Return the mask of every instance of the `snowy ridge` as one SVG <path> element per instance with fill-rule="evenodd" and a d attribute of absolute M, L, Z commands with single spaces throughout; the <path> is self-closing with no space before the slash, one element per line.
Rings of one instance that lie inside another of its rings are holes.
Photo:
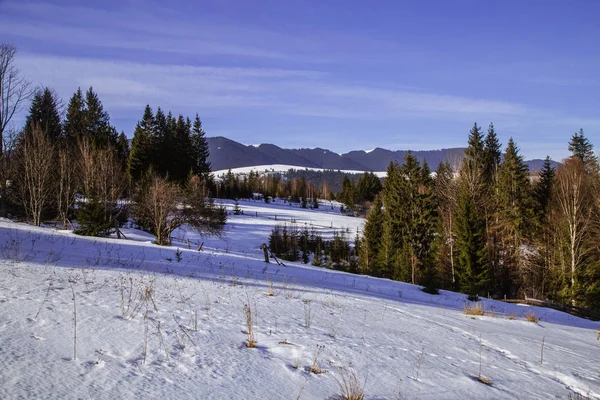
<path fill-rule="evenodd" d="M 313 399 L 334 398 L 342 393 L 336 381 L 350 364 L 363 384 L 366 399 L 420 398 L 543 399 L 568 397 L 570 393 L 600 398 L 600 342 L 596 340 L 600 324 L 549 309 L 482 300 L 486 316 L 466 316 L 462 311 L 466 300 L 463 294 L 441 291 L 439 296 L 423 293 L 418 286 L 376 278 L 349 274 L 297 263 L 265 264 L 260 246 L 276 224 L 284 223 L 313 228 L 328 236 L 335 230 L 353 233 L 363 228 L 364 220 L 340 215 L 335 204 L 325 203 L 317 210 L 306 210 L 284 204 L 239 201 L 244 215 L 231 216 L 222 239 L 204 237 L 183 229 L 176 232 L 174 247 L 158 247 L 147 233 L 128 228 L 124 232 L 128 239 L 78 237 L 74 233 L 0 220 L 0 398 L 210 398 Z M 246 349 L 247 331 L 243 305 L 251 305 L 257 348 Z M 314 363 L 316 345 L 323 346 L 315 361 L 326 373 L 317 375 L 307 372 Z M 77 310 L 76 360 L 74 356 L 74 302 Z M 539 324 L 524 321 L 527 311 L 541 318 Z M 480 372 L 492 382 L 489 386 L 475 380 Z M 201 242 L 204 251 L 195 251 Z"/>
<path fill-rule="evenodd" d="M 256 172 L 277 172 L 281 173 L 286 172 L 290 169 L 300 170 L 323 171 L 328 170 L 323 168 L 315 168 L 281 164 L 274 164 L 270 165 L 262 165 L 245 167 L 233 168 L 231 169 L 232 173 L 237 174 L 247 174 L 251 171 Z M 334 170 L 349 174 L 363 174 L 365 171 L 351 170 Z M 225 174 L 227 174 L 229 170 L 219 170 L 213 172 L 215 176 L 219 176 Z M 385 177 L 387 171 L 381 171 L 373 173 L 379 177 Z"/>

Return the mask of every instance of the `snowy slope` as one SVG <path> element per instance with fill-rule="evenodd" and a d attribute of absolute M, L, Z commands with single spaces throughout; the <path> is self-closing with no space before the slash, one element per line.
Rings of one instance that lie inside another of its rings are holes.
<path fill-rule="evenodd" d="M 262 173 L 266 171 L 271 172 L 279 172 L 281 173 L 286 172 L 290 169 L 301 170 L 322 171 L 327 170 L 322 168 L 306 167 L 292 165 L 278 164 L 263 165 L 243 167 L 233 168 L 231 169 L 232 173 L 237 174 L 248 174 L 252 171 Z M 363 174 L 365 171 L 355 170 L 341 170 L 339 171 L 348 174 Z M 219 171 L 214 171 L 214 175 L 217 177 L 228 173 L 229 170 L 217 170 Z M 373 173 L 378 177 L 382 178 L 386 176 L 386 171 L 377 171 Z"/>
<path fill-rule="evenodd" d="M 264 264 L 260 248 L 274 225 L 288 219 L 314 226 L 327 234 L 340 229 L 356 232 L 365 221 L 341 216 L 330 209 L 304 210 L 286 205 L 241 202 L 245 215 L 231 216 L 223 239 L 205 238 L 184 230 L 177 232 L 181 261 L 177 261 L 177 247 L 166 248 L 153 245 L 150 234 L 126 229 L 127 240 L 87 238 L 49 228 L 41 228 L 0 220 L 0 398 L 127 398 L 330 399 L 340 395 L 339 378 L 349 367 L 357 373 L 367 399 L 532 399 L 567 398 L 574 393 L 600 399 L 600 341 L 596 340 L 600 324 L 548 309 L 483 300 L 486 316 L 468 316 L 463 313 L 465 295 L 442 291 L 439 296 L 424 294 L 417 286 L 312 267 L 298 263 Z M 247 329 L 244 308 L 249 303 L 258 347 L 246 349 Z M 316 359 L 324 374 L 309 373 L 318 346 L 322 346 Z M 529 311 L 541 318 L 538 324 L 523 320 Z M 491 386 L 475 380 L 478 374 L 491 380 Z M 74 292 L 76 309 L 76 342 L 74 337 Z M 198 242 L 205 242 L 201 252 L 194 250 Z"/>

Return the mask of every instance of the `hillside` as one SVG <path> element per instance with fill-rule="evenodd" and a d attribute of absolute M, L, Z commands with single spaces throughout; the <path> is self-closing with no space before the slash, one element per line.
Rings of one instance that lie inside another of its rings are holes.
<path fill-rule="evenodd" d="M 311 226 L 328 238 L 334 230 L 361 231 L 363 219 L 341 216 L 337 204 L 323 203 L 318 210 L 307 210 L 281 203 L 239 202 L 244 215 L 231 215 L 222 238 L 204 237 L 184 229 L 176 231 L 174 247 L 160 247 L 152 244 L 153 237 L 136 229 L 124 229 L 127 240 L 82 237 L 50 227 L 42 228 L 0 220 L 0 398 L 138 398 L 142 397 L 244 399 L 338 399 L 342 392 L 339 383 L 354 371 L 367 399 L 444 399 L 448 398 L 511 399 L 545 399 L 575 396 L 600 397 L 600 341 L 596 340 L 600 324 L 548 309 L 483 300 L 484 316 L 465 315 L 462 310 L 467 302 L 464 295 L 441 290 L 439 296 L 423 293 L 419 286 L 314 267 L 300 263 L 266 264 L 259 246 L 266 241 L 273 226 L 283 222 Z M 246 348 L 248 336 L 248 306 L 256 348 Z M 536 323 L 524 320 L 528 313 L 541 319 Z M 490 380 L 489 386 L 476 379 L 480 376 Z"/>

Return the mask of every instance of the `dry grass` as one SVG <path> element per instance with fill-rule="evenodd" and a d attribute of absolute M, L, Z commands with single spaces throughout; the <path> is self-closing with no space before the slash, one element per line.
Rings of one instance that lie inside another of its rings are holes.
<path fill-rule="evenodd" d="M 534 312 L 533 311 L 529 311 L 525 316 L 525 320 L 529 322 L 536 323 L 540 322 L 540 318 L 536 316 Z"/>
<path fill-rule="evenodd" d="M 326 372 L 326 371 L 321 368 L 319 364 L 318 358 L 320 353 L 324 348 L 326 346 L 322 345 L 316 345 L 313 361 L 313 362 L 309 370 L 310 373 L 317 374 L 322 374 Z"/>
<path fill-rule="evenodd" d="M 510 320 L 514 320 L 516 319 L 516 315 L 513 313 L 509 315 L 508 318 Z"/>
<path fill-rule="evenodd" d="M 257 341 L 255 337 L 253 328 L 252 311 L 250 304 L 244 304 L 244 311 L 246 319 L 247 336 L 246 345 L 247 348 L 255 348 Z"/>
<path fill-rule="evenodd" d="M 273 282 L 271 278 L 269 278 L 268 283 L 267 297 L 268 296 L 274 296 L 275 293 L 273 285 Z"/>
<path fill-rule="evenodd" d="M 479 303 L 472 305 L 468 303 L 465 303 L 464 309 L 464 313 L 467 315 L 472 315 L 483 316 L 485 315 L 485 311 L 483 305 Z"/>
<path fill-rule="evenodd" d="M 364 400 L 364 382 L 361 382 L 355 369 L 351 366 L 337 368 L 337 374 L 334 376 L 340 388 L 341 394 L 341 398 L 345 400 Z"/>
<path fill-rule="evenodd" d="M 482 376 L 478 376 L 476 379 L 480 382 L 487 385 L 491 385 L 492 384 L 491 380 Z"/>

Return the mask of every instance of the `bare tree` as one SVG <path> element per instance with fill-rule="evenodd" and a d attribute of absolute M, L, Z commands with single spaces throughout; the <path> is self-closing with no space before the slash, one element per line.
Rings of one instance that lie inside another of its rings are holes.
<path fill-rule="evenodd" d="M 15 64 L 17 50 L 15 46 L 10 44 L 0 44 L 0 157 L 3 153 L 3 141 L 4 133 L 13 117 L 18 112 L 19 112 L 32 95 L 33 93 L 30 82 L 21 76 L 19 71 Z"/>
<path fill-rule="evenodd" d="M 91 236 L 106 236 L 114 229 L 120 215 L 125 209 L 124 196 L 128 187 L 127 176 L 116 154 L 116 150 L 110 147 L 96 148 L 89 140 L 83 140 L 79 146 L 79 159 L 78 166 L 80 177 L 80 187 L 86 199 L 79 204 L 78 213 L 78 233 Z"/>
<path fill-rule="evenodd" d="M 593 219 L 593 206 L 594 202 L 590 175 L 586 173 L 584 165 L 579 159 L 572 157 L 559 167 L 556 176 L 556 182 L 554 194 L 556 206 L 558 212 L 556 216 L 560 231 L 567 245 L 568 257 L 567 261 L 569 269 L 567 273 L 570 278 L 570 291 L 571 301 L 574 305 L 576 300 L 577 280 L 577 273 L 583 265 L 585 256 L 590 250 L 589 237 Z"/>
<path fill-rule="evenodd" d="M 53 145 L 47 134 L 36 125 L 30 130 L 23 133 L 18 145 L 16 157 L 17 167 L 17 183 L 19 198 L 25 209 L 26 215 L 32 219 L 35 226 L 39 226 L 41 222 L 42 214 L 51 200 L 54 192 L 55 186 L 53 168 L 55 153 Z"/>
<path fill-rule="evenodd" d="M 74 160 L 71 152 L 67 148 L 63 147 L 58 151 L 58 183 L 56 193 L 57 197 L 58 215 L 59 220 L 63 223 L 63 229 L 67 229 L 67 224 L 70 223 L 69 216 L 73 208 L 76 199 L 77 177 L 76 171 L 73 167 Z"/>
<path fill-rule="evenodd" d="M 156 244 L 169 246 L 172 239 L 171 235 L 174 230 L 186 224 L 199 232 L 219 236 L 226 221 L 226 214 L 223 208 L 215 206 L 207 195 L 207 190 L 204 182 L 199 176 L 193 176 L 188 179 L 186 190 L 182 190 L 178 185 L 160 177 L 151 177 L 138 194 L 133 211 L 138 220 L 144 224 L 156 235 Z"/>

